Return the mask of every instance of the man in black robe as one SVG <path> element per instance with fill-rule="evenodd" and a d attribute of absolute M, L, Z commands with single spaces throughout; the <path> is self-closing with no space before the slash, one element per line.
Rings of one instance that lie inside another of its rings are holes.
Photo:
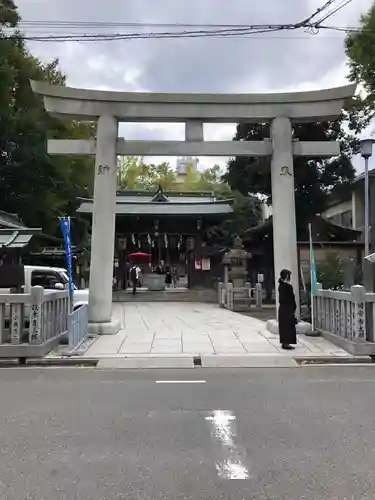
<path fill-rule="evenodd" d="M 296 317 L 296 303 L 293 288 L 290 282 L 291 278 L 291 271 L 284 269 L 280 273 L 278 293 L 279 291 L 279 300 L 278 321 L 280 342 L 283 349 L 288 350 L 293 350 L 294 348 L 291 344 L 297 344 L 296 327 L 297 322 Z"/>

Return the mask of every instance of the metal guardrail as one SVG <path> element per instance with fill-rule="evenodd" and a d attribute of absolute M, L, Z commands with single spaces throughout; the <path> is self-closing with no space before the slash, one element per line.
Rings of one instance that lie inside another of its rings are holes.
<path fill-rule="evenodd" d="M 79 349 L 83 344 L 88 332 L 88 305 L 85 303 L 68 315 L 68 334 L 69 348 L 70 354 L 79 354 Z"/>

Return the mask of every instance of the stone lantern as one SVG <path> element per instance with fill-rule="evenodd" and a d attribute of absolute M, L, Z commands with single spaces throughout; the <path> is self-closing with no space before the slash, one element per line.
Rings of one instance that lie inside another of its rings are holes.
<path fill-rule="evenodd" d="M 242 241 L 240 237 L 236 235 L 232 249 L 225 254 L 222 262 L 224 267 L 224 288 L 226 291 L 226 307 L 235 311 L 248 310 L 250 306 L 250 285 L 246 282 L 247 274 L 247 259 L 250 257 L 243 247 Z"/>
<path fill-rule="evenodd" d="M 242 239 L 238 236 L 234 237 L 234 241 L 232 249 L 225 255 L 224 259 L 228 264 L 228 275 L 229 279 L 233 284 L 233 288 L 245 288 L 246 284 L 247 270 L 247 260 L 249 255 L 245 250 L 242 243 Z"/>

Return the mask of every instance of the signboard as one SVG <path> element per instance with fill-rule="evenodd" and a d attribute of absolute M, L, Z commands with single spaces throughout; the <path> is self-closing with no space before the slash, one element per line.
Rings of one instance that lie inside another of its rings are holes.
<path fill-rule="evenodd" d="M 195 241 L 193 237 L 188 237 L 186 241 L 187 250 L 193 250 L 195 245 Z"/>
<path fill-rule="evenodd" d="M 264 281 L 264 274 L 258 274 L 257 277 L 257 283 L 263 283 Z"/>
<path fill-rule="evenodd" d="M 195 270 L 201 270 L 202 268 L 202 262 L 199 260 L 195 260 Z"/>
<path fill-rule="evenodd" d="M 126 249 L 127 243 L 126 237 L 120 237 L 122 238 L 118 238 L 118 246 L 120 250 L 124 250 Z"/>
<path fill-rule="evenodd" d="M 211 268 L 210 263 L 210 258 L 206 257 L 202 259 L 202 271 L 210 271 Z"/>

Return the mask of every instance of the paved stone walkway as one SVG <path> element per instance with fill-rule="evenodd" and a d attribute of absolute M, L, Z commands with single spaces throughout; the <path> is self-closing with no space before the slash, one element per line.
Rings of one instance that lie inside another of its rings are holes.
<path fill-rule="evenodd" d="M 323 338 L 299 336 L 297 349 L 290 352 L 281 350 L 277 336 L 267 331 L 265 322 L 220 308 L 214 304 L 192 303 L 117 303 L 113 304 L 115 317 L 121 321 L 122 329 L 118 334 L 111 336 L 101 336 L 86 350 L 85 357 L 112 357 L 143 356 L 208 355 L 227 356 L 248 355 L 313 356 L 351 356 Z"/>

